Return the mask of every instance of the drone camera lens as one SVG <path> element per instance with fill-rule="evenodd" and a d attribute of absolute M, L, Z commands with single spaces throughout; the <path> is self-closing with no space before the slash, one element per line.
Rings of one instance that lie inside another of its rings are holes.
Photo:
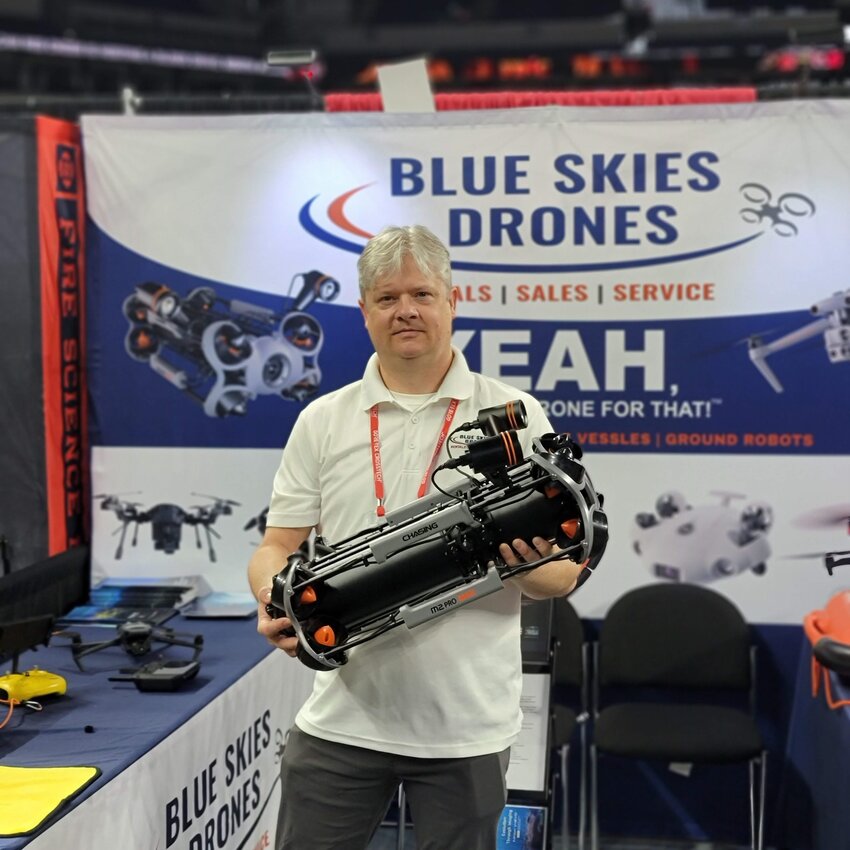
<path fill-rule="evenodd" d="M 283 354 L 274 354 L 266 360 L 263 366 L 262 373 L 263 382 L 268 386 L 274 388 L 282 386 L 288 377 L 291 370 L 288 359 Z"/>

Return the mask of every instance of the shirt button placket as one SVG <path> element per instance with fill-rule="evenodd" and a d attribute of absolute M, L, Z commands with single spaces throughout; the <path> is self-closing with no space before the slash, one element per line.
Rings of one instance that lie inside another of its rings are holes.
<path fill-rule="evenodd" d="M 407 429 L 406 429 L 408 440 L 407 447 L 411 453 L 409 457 L 409 466 L 413 464 L 415 460 L 415 450 L 417 445 L 416 440 L 417 430 L 414 426 L 418 419 L 416 416 L 412 416 L 409 420 Z"/>

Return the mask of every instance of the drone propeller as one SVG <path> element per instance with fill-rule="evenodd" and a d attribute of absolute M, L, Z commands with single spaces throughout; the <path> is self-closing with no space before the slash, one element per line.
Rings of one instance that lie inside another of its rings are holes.
<path fill-rule="evenodd" d="M 195 492 L 193 491 L 190 495 L 195 495 L 218 502 L 224 504 L 236 506 L 241 506 L 240 502 L 234 500 L 222 498 L 217 496 Z"/>
<path fill-rule="evenodd" d="M 747 339 L 748 347 L 752 348 L 770 344 L 774 339 L 792 333 L 794 329 L 789 326 L 785 326 L 784 328 L 778 327 L 774 329 L 769 329 L 751 334 Z M 822 347 L 822 343 L 819 338 L 819 332 L 815 332 L 806 337 L 796 339 L 793 344 L 798 346 L 798 350 L 804 350 L 808 348 L 813 348 Z M 799 330 L 808 330 L 812 322 L 804 326 Z M 799 328 L 799 324 L 795 327 Z"/>
<path fill-rule="evenodd" d="M 845 503 L 817 508 L 799 516 L 794 521 L 794 525 L 801 528 L 816 529 L 829 528 L 837 526 L 844 526 L 850 533 L 850 504 Z"/>
<path fill-rule="evenodd" d="M 217 511 L 212 508 L 208 505 L 194 505 L 189 507 L 189 510 L 195 510 L 199 511 L 199 515 L 194 517 L 195 523 L 205 525 L 215 521 L 220 513 L 227 515 L 231 513 L 229 510 Z"/>
<path fill-rule="evenodd" d="M 143 502 L 132 502 L 124 501 L 116 495 L 100 495 L 92 498 L 101 498 L 101 507 L 106 510 L 113 510 L 120 518 L 124 510 L 141 507 Z"/>
<path fill-rule="evenodd" d="M 746 494 L 739 493 L 731 491 L 719 490 L 714 490 L 710 491 L 710 495 L 720 497 L 722 506 L 728 506 L 733 499 L 746 499 Z"/>
<path fill-rule="evenodd" d="M 846 551 L 837 551 L 814 553 L 803 553 L 783 556 L 784 559 L 813 560 L 820 560 L 823 564 L 828 574 L 833 575 L 836 567 L 850 565 L 850 550 Z"/>
<path fill-rule="evenodd" d="M 788 330 L 794 326 L 790 323 L 787 323 L 762 330 L 757 333 L 752 333 L 742 337 L 732 340 L 723 342 L 719 342 L 712 346 L 699 350 L 692 356 L 698 360 L 728 352 L 740 347 L 748 347 L 752 344 L 753 340 L 780 334 Z"/>
<path fill-rule="evenodd" d="M 781 559 L 786 560 L 803 560 L 822 559 L 829 553 L 823 552 L 814 552 L 810 553 L 798 553 L 785 555 L 781 556 Z"/>
<path fill-rule="evenodd" d="M 249 530 L 256 527 L 261 533 L 264 531 L 266 525 L 268 512 L 268 507 L 266 507 L 257 515 L 250 518 L 243 527 L 244 530 Z"/>

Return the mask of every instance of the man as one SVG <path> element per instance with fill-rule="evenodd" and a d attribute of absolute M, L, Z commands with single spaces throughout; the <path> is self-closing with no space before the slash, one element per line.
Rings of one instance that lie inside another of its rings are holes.
<path fill-rule="evenodd" d="M 399 628 L 351 650 L 345 667 L 316 674 L 313 693 L 297 716 L 282 761 L 283 794 L 278 832 L 278 850 L 358 850 L 366 847 L 399 783 L 403 781 L 412 813 L 418 850 L 492 850 L 506 796 L 505 777 L 510 747 L 521 727 L 520 597 L 546 598 L 570 592 L 581 567 L 558 559 L 507 582 L 503 590 L 411 630 Z M 431 471 L 445 459 L 451 424 L 475 421 L 479 410 L 517 398 L 518 390 L 470 371 L 461 353 L 450 345 L 458 291 L 452 288 L 449 255 L 444 245 L 425 227 L 388 227 L 368 242 L 358 263 L 362 313 L 374 350 L 362 380 L 319 398 L 303 411 L 293 429 L 275 479 L 265 535 L 249 566 L 249 578 L 258 602 L 258 631 L 289 655 L 295 655 L 298 640 L 280 633 L 291 624 L 287 618 L 272 619 L 265 610 L 271 580 L 314 527 L 332 544 L 377 523 L 384 512 L 411 502 L 429 489 Z M 553 552 L 549 542 L 538 538 L 503 543 L 499 551 L 508 565 L 531 562 Z M 522 393 L 530 424 L 519 434 L 527 452 L 531 438 L 552 430 L 538 402 Z M 446 471 L 440 486 L 451 487 L 455 473 Z"/>

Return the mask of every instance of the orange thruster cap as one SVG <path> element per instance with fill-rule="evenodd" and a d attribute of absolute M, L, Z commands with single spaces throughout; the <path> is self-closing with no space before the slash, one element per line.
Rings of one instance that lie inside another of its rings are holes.
<path fill-rule="evenodd" d="M 324 646 L 332 646 L 336 645 L 336 637 L 333 629 L 329 626 L 325 625 L 318 628 L 314 631 L 312 637 L 318 643 Z"/>
<path fill-rule="evenodd" d="M 579 519 L 571 519 L 561 523 L 561 528 L 567 536 L 568 538 L 573 539 L 579 531 L 581 524 Z"/>

